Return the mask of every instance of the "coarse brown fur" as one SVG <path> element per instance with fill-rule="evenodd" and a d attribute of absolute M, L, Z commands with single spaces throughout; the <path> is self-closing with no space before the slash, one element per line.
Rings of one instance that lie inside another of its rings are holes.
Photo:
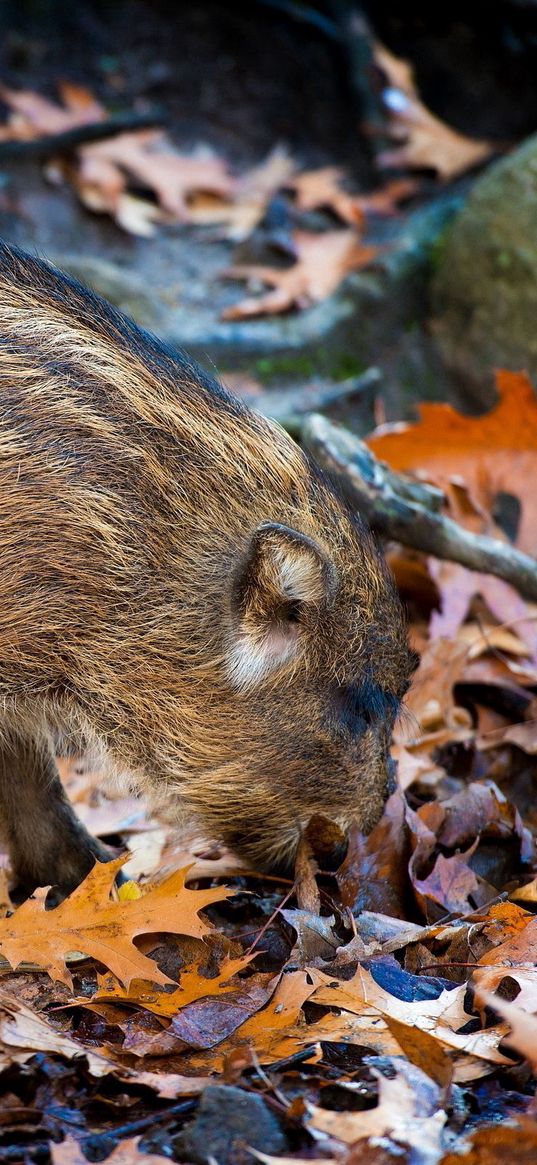
<path fill-rule="evenodd" d="M 77 883 L 103 849 L 81 828 L 62 794 L 51 750 L 51 731 L 58 725 L 96 746 L 112 770 L 129 770 L 141 789 L 173 804 L 178 819 L 198 817 L 205 829 L 265 866 L 291 856 L 302 826 L 318 812 L 346 826 L 354 819 L 367 831 L 379 817 L 388 786 L 388 735 L 411 668 L 402 613 L 393 583 L 368 531 L 283 430 L 245 407 L 202 370 L 138 328 L 101 299 L 37 259 L 0 246 L 0 804 L 17 876 L 25 886 L 54 883 L 66 890 Z M 366 707 L 348 712 L 348 692 L 357 692 Z"/>

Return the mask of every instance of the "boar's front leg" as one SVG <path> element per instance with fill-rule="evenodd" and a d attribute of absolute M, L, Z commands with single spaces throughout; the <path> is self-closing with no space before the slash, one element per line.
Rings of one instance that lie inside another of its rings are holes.
<path fill-rule="evenodd" d="M 46 738 L 36 741 L 7 734 L 0 740 L 0 828 L 9 849 L 13 873 L 16 880 L 15 896 L 18 900 L 27 897 L 38 886 L 54 885 L 55 893 L 48 902 L 49 906 L 67 895 L 82 881 L 94 864 L 96 858 L 102 861 L 110 860 L 111 853 L 90 835 L 76 816 L 64 792 L 52 751 Z"/>

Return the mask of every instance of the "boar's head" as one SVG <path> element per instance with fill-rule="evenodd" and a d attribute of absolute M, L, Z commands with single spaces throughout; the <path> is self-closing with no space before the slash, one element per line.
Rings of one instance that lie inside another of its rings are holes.
<path fill-rule="evenodd" d="M 268 517 L 252 529 L 234 560 L 224 586 L 222 683 L 211 709 L 220 762 L 207 767 L 193 792 L 206 825 L 253 864 L 276 869 L 290 868 L 300 835 L 311 817 L 318 814 L 335 822 L 345 834 L 353 823 L 366 833 L 374 826 L 395 783 L 395 767 L 389 752 L 392 729 L 416 662 L 407 644 L 405 615 L 392 578 L 370 532 L 313 465 L 307 464 L 308 483 L 278 515 L 279 521 Z"/>

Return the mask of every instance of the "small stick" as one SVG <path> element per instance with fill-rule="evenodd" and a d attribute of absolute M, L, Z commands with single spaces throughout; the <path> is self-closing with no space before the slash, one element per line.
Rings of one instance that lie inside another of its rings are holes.
<path fill-rule="evenodd" d="M 102 121 L 85 124 L 57 133 L 45 135 L 34 139 L 4 141 L 0 141 L 0 164 L 6 161 L 28 158 L 42 158 L 57 153 L 69 151 L 86 144 L 103 140 L 124 133 L 153 128 L 162 127 L 164 119 L 162 113 L 153 112 L 145 114 L 127 113 L 110 116 Z"/>

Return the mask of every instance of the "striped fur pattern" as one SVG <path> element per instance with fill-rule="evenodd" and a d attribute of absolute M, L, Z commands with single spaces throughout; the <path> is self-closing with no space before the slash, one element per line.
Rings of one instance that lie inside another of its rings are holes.
<path fill-rule="evenodd" d="M 269 867 L 290 859 L 302 826 L 314 812 L 369 829 L 380 815 L 387 788 L 387 747 L 395 709 L 408 680 L 410 665 L 403 615 L 392 581 L 369 533 L 283 429 L 249 410 L 192 362 L 144 332 L 101 299 L 41 261 L 5 245 L 0 247 L 0 725 L 4 759 L 0 767 L 0 797 L 4 826 L 21 883 L 75 884 L 101 850 L 80 830 L 62 800 L 50 755 L 51 732 L 57 727 L 92 744 L 111 771 L 128 771 L 141 789 L 171 807 L 178 821 L 197 818 L 206 832 L 228 841 L 255 862 Z M 333 693 L 356 688 L 364 681 L 394 698 L 376 718 L 365 709 L 366 729 L 354 735 L 340 724 Z"/>

